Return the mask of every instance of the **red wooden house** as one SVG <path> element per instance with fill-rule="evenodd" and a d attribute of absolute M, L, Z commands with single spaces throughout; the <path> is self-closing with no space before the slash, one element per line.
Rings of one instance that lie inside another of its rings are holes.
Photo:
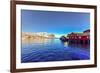
<path fill-rule="evenodd" d="M 90 43 L 90 30 L 85 30 L 87 31 L 83 31 L 83 33 L 73 33 L 73 32 L 67 35 L 68 42 L 71 43 L 75 43 L 86 44 Z"/>

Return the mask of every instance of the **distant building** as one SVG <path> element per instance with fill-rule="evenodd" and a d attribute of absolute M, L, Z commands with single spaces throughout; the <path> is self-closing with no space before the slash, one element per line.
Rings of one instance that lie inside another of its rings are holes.
<path fill-rule="evenodd" d="M 90 29 L 83 31 L 85 33 L 90 33 Z"/>
<path fill-rule="evenodd" d="M 90 36 L 90 30 L 89 29 L 84 31 L 83 30 L 84 35 L 88 36 L 89 38 Z"/>

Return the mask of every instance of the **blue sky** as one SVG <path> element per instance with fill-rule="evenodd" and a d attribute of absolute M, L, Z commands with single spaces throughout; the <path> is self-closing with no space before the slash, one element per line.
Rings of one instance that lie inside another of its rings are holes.
<path fill-rule="evenodd" d="M 82 31 L 86 30 L 90 28 L 90 14 L 88 13 L 84 13 L 80 12 L 82 13 L 76 12 L 61 12 L 51 11 L 47 11 L 31 10 L 21 10 L 21 20 L 22 28 L 22 32 L 46 32 L 55 34 L 58 38 L 59 37 L 64 34 L 67 34 L 73 32 L 84 32 Z"/>

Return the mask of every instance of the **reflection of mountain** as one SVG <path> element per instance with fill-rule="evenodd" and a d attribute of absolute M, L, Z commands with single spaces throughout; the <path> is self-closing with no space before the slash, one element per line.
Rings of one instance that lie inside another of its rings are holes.
<path fill-rule="evenodd" d="M 56 37 L 54 36 L 56 35 L 45 32 L 32 33 L 30 33 L 22 32 L 22 41 L 29 40 L 37 40 L 48 39 L 52 39 Z"/>

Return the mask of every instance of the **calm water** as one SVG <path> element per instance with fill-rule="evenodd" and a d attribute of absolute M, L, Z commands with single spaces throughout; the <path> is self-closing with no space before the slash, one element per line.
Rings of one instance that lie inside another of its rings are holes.
<path fill-rule="evenodd" d="M 76 60 L 86 60 L 90 58 L 90 52 L 89 48 L 90 49 L 89 45 L 72 44 L 69 45 L 67 42 L 62 42 L 58 39 L 45 39 L 43 40 L 34 41 L 24 42 L 22 43 L 21 56 L 21 61 L 22 63 L 33 62 L 41 62 L 56 61 L 61 61 Z"/>

